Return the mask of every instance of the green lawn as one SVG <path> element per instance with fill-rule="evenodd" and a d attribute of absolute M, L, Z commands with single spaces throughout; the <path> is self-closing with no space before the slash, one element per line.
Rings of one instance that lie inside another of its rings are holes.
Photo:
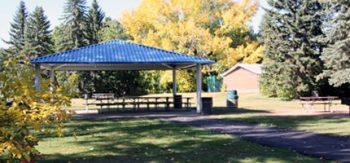
<path fill-rule="evenodd" d="M 230 111 L 226 109 L 221 106 L 216 106 L 216 108 L 214 117 L 229 120 L 239 121 L 267 126 L 286 128 L 313 132 L 329 134 L 343 136 L 350 136 L 350 117 L 333 117 L 311 116 L 279 116 L 269 115 L 270 112 L 274 112 L 290 110 L 298 112 L 302 112 L 301 106 L 298 101 L 284 101 L 277 99 L 273 98 L 269 98 L 256 95 L 251 95 L 241 95 L 239 102 L 240 108 L 234 111 Z M 332 107 L 340 108 L 346 111 L 349 107 L 342 105 L 337 105 Z M 322 111 L 323 110 L 322 106 L 317 106 L 314 110 Z"/>
<path fill-rule="evenodd" d="M 202 129 L 178 125 L 173 124 L 156 120 L 138 120 L 124 119 L 122 120 L 90 121 L 73 121 L 67 124 L 66 133 L 66 137 L 56 138 L 46 138 L 39 144 L 38 149 L 45 154 L 45 162 L 148 162 L 320 162 L 321 160 L 304 156 L 287 150 L 266 147 L 245 141 L 239 139 L 228 135 L 212 133 Z M 72 133 L 75 129 L 76 136 Z"/>
<path fill-rule="evenodd" d="M 271 112 L 290 110 L 294 110 L 298 112 L 303 112 L 300 104 L 297 100 L 289 101 L 285 101 L 275 98 L 269 98 L 253 94 L 239 94 L 239 105 L 240 109 L 233 111 L 228 111 L 227 109 L 223 109 L 226 104 L 226 93 L 203 93 L 203 97 L 213 97 L 214 108 L 216 108 L 214 117 L 229 120 L 239 121 L 268 126 L 287 128 L 299 130 L 338 135 L 345 136 L 350 136 L 350 117 L 337 118 L 335 117 L 307 116 L 272 116 L 267 114 Z M 78 99 L 74 99 L 72 109 L 84 109 L 83 101 Z M 183 96 L 188 97 L 195 97 L 195 93 L 182 93 Z M 348 111 L 348 107 L 343 105 L 337 105 L 333 107 L 341 108 Z M 314 108 L 320 112 L 324 109 L 320 105 Z M 157 95 L 149 95 L 152 96 L 171 96 L 171 94 L 159 94 Z M 193 99 L 192 103 L 195 103 L 195 99 Z"/>

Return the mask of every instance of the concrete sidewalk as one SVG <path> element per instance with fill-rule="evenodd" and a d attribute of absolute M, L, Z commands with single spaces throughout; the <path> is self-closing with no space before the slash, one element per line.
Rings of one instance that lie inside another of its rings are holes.
<path fill-rule="evenodd" d="M 315 133 L 298 131 L 293 130 L 261 126 L 238 122 L 221 120 L 202 116 L 179 116 L 177 117 L 171 117 L 161 118 L 161 120 L 168 121 L 179 124 L 188 125 L 207 129 L 216 132 L 232 135 L 250 141 L 267 146 L 285 148 L 303 154 L 326 159 L 335 160 L 342 162 L 350 162 L 350 137 L 341 137 Z"/>

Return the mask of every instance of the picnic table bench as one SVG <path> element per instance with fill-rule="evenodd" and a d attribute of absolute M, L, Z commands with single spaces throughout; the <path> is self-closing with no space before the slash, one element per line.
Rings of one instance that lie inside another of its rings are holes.
<path fill-rule="evenodd" d="M 140 96 L 132 96 L 118 97 L 114 97 L 114 94 L 97 93 L 92 95 L 93 99 L 89 101 L 87 97 L 85 98 L 86 102 L 86 109 L 88 109 L 88 106 L 91 105 L 99 106 L 101 108 L 99 109 L 107 108 L 108 110 L 112 108 L 110 107 L 114 107 L 117 109 L 130 110 L 130 109 L 134 110 L 145 109 L 149 110 L 154 109 L 156 110 L 161 109 L 169 110 L 171 105 L 174 105 L 174 101 L 173 97 L 154 97 L 146 96 L 148 97 Z M 190 109 L 191 105 L 190 101 L 193 97 L 184 97 L 182 98 L 186 101 L 179 105 L 184 105 L 186 109 Z"/>
<path fill-rule="evenodd" d="M 336 104 L 337 103 L 333 102 L 339 98 L 335 96 L 318 96 L 316 97 L 300 97 L 299 99 L 303 109 L 311 110 L 312 109 L 314 105 L 324 105 L 324 111 L 330 111 L 331 112 L 332 112 L 332 108 L 331 106 Z M 328 110 L 327 110 L 327 106 L 328 106 Z"/>

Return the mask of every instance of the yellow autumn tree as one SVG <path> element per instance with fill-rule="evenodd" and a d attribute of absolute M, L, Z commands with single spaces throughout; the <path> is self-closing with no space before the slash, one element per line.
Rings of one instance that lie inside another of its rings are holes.
<path fill-rule="evenodd" d="M 34 148 L 38 143 L 39 139 L 36 135 L 39 133 L 55 133 L 62 136 L 63 130 L 63 122 L 69 118 L 70 114 L 60 108 L 65 105 L 69 105 L 70 101 L 70 91 L 67 91 L 76 84 L 77 77 L 74 77 L 63 85 L 58 87 L 52 91 L 49 91 L 49 82 L 43 79 L 42 90 L 41 92 L 36 91 L 33 85 L 33 81 L 34 73 L 28 62 L 20 65 L 17 59 L 10 59 L 4 62 L 3 70 L 0 75 L 0 156 L 10 162 L 32 162 L 40 153 Z"/>
<path fill-rule="evenodd" d="M 243 0 L 239 2 L 230 0 L 143 0 L 138 8 L 132 11 L 127 12 L 121 17 L 120 21 L 127 32 L 132 38 L 134 42 L 169 50 L 196 56 L 209 58 L 217 61 L 217 64 L 203 69 L 203 71 L 221 73 L 237 61 L 247 58 L 252 62 L 259 60 L 254 58 L 260 58 L 261 54 L 251 52 L 243 54 L 238 54 L 236 48 L 257 48 L 253 50 L 258 52 L 259 45 L 255 42 L 249 39 L 249 32 L 248 23 L 256 12 L 258 5 L 258 0 Z M 193 85 L 193 83 L 186 83 L 178 86 L 191 88 L 185 85 L 189 84 Z M 171 73 L 161 73 L 161 75 L 168 75 Z M 179 75 L 186 72 L 180 71 Z M 255 55 L 253 58 L 249 55 Z M 167 80 L 172 78 L 166 77 Z M 169 80 L 163 82 L 170 82 Z"/>

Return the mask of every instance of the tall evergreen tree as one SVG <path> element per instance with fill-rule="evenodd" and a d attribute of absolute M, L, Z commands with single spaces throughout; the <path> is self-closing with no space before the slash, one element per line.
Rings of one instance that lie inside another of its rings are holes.
<path fill-rule="evenodd" d="M 103 24 L 103 20 L 105 16 L 104 12 L 102 10 L 97 2 L 97 0 L 94 0 L 89 10 L 87 17 L 87 34 L 88 44 L 94 44 L 99 42 L 98 34 L 101 29 Z"/>
<path fill-rule="evenodd" d="M 130 39 L 130 36 L 128 35 L 120 22 L 116 20 L 113 20 L 109 17 L 107 17 L 104 21 L 102 26 L 98 34 L 99 41 L 107 41 L 115 39 L 119 39 L 126 40 Z"/>
<path fill-rule="evenodd" d="M 57 49 L 60 51 L 68 50 L 74 48 L 78 48 L 87 44 L 86 37 L 86 1 L 84 0 L 67 0 L 64 7 L 64 13 L 62 18 L 64 21 L 62 25 L 63 35 L 59 35 L 58 42 L 57 46 L 58 45 Z"/>
<path fill-rule="evenodd" d="M 332 0 L 330 3 L 332 7 L 328 11 L 334 18 L 326 28 L 330 30 L 328 30 L 326 39 L 328 42 L 328 47 L 324 51 L 321 58 L 324 61 L 326 69 L 319 77 L 324 78 L 329 78 L 329 84 L 337 87 L 342 86 L 346 84 L 350 84 L 350 0 Z"/>
<path fill-rule="evenodd" d="M 52 47 L 53 49 L 53 44 L 51 38 L 50 23 L 47 17 L 44 13 L 44 11 L 42 7 L 36 7 L 34 11 L 28 18 L 26 30 L 25 35 L 25 40 L 26 40 L 25 44 L 24 53 L 30 58 L 38 57 L 41 56 L 46 55 L 53 52 Z"/>
<path fill-rule="evenodd" d="M 10 37 L 9 41 L 5 41 L 6 43 L 10 45 L 10 51 L 8 51 L 12 54 L 19 54 L 23 48 L 23 47 L 25 43 L 25 36 L 26 20 L 28 15 L 26 7 L 24 1 L 21 1 L 19 6 L 13 19 L 13 21 L 11 24 L 11 28 L 9 33 Z"/>
<path fill-rule="evenodd" d="M 322 44 L 318 42 L 316 38 L 324 34 L 321 29 L 322 20 L 318 13 L 322 10 L 322 5 L 316 0 L 269 0 L 268 3 L 272 9 L 267 10 L 267 13 L 263 29 L 263 36 L 266 47 L 266 52 L 264 56 L 263 71 L 261 78 L 262 93 L 271 96 L 275 96 L 288 99 L 310 94 L 312 90 L 317 90 L 319 86 L 316 80 L 316 76 L 322 71 L 322 63 L 319 58 L 323 48 Z"/>

